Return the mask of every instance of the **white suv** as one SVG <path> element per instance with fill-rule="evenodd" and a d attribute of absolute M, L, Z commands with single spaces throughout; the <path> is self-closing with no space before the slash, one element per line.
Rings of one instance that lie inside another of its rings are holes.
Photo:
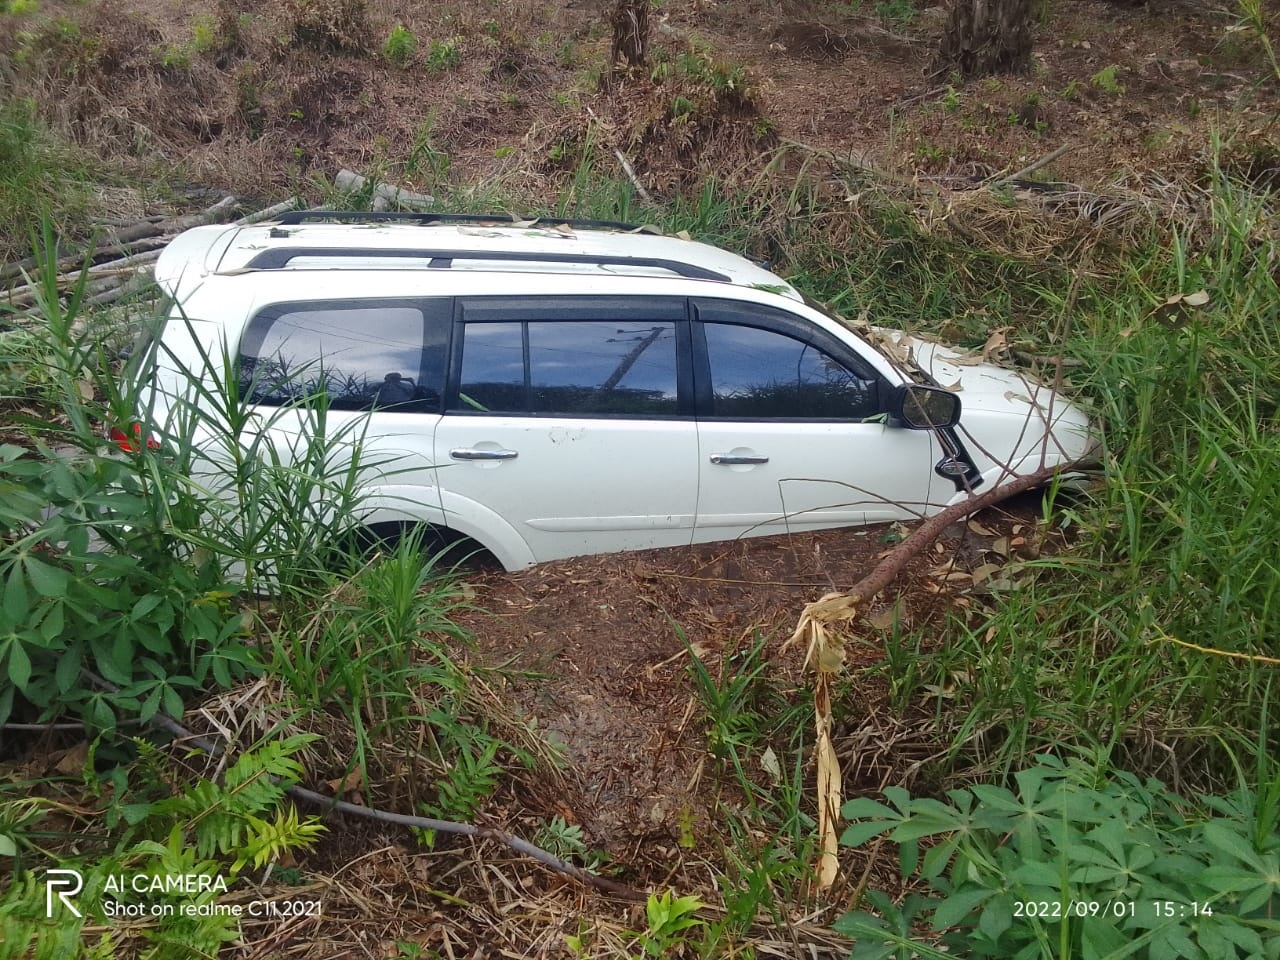
<path fill-rule="evenodd" d="M 330 424 L 363 417 L 363 460 L 383 464 L 362 476 L 366 524 L 423 523 L 472 538 L 510 570 L 562 557 L 896 520 L 932 513 L 1012 472 L 1075 460 L 1091 445 L 1087 418 L 1080 409 L 1015 372 L 967 360 L 932 343 L 885 344 L 883 332 L 849 329 L 774 274 L 736 255 L 704 244 L 598 221 L 515 221 L 499 216 L 299 212 L 259 226 L 194 228 L 172 242 L 157 263 L 156 277 L 175 302 L 158 355 L 160 395 L 181 393 L 204 358 L 226 351 L 235 361 L 241 397 L 273 410 L 271 430 L 288 431 L 288 408 L 306 393 L 327 392 Z"/>

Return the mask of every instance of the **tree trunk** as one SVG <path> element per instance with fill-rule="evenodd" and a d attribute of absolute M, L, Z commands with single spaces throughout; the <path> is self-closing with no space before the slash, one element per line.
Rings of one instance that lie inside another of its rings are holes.
<path fill-rule="evenodd" d="M 934 66 L 936 72 L 957 71 L 964 78 L 1024 70 L 1030 65 L 1032 0 L 950 0 L 947 23 Z"/>
<path fill-rule="evenodd" d="M 648 17 L 649 0 L 618 0 L 611 17 L 612 35 L 612 59 L 615 66 L 620 58 L 628 67 L 641 66 L 645 62 L 649 30 Z"/>

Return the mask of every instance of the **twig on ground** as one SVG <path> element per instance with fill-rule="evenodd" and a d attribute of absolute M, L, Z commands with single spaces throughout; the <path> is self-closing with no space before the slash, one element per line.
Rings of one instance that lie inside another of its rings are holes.
<path fill-rule="evenodd" d="M 1009 175 L 996 178 L 992 178 L 987 181 L 990 186 L 1001 186 L 1013 181 L 1022 179 L 1031 173 L 1049 164 L 1074 148 L 1075 144 L 1065 143 L 1056 149 L 1032 163 Z"/>
<path fill-rule="evenodd" d="M 642 199 L 647 203 L 654 204 L 654 199 L 639 179 L 633 166 L 627 157 L 616 147 L 611 147 L 625 174 L 636 188 Z M 588 104 L 585 109 L 588 114 L 597 125 L 603 126 L 593 109 Z"/>
<path fill-rule="evenodd" d="M 383 811 L 336 799 L 297 785 L 286 787 L 286 794 L 296 799 L 323 807 L 327 810 L 407 827 L 465 836 L 497 842 L 550 868 L 606 893 L 631 901 L 644 902 L 648 894 L 596 875 L 526 841 L 496 828 Z M 163 712 L 157 712 L 151 722 L 151 726 L 160 726 L 217 758 L 228 752 L 213 742 L 188 730 L 176 720 Z M 97 686 L 110 692 L 118 692 L 119 687 L 85 670 L 85 675 Z"/>

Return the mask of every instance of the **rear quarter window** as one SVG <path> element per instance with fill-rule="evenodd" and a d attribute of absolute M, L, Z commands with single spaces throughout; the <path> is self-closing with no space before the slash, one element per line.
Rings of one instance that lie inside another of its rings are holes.
<path fill-rule="evenodd" d="M 330 409 L 363 411 L 381 409 L 404 412 L 439 412 L 447 349 L 449 307 L 447 301 L 361 301 L 279 304 L 263 309 L 253 317 L 242 340 L 238 364 L 240 394 L 251 403 L 272 406 L 287 405 L 319 393 L 327 395 Z"/>

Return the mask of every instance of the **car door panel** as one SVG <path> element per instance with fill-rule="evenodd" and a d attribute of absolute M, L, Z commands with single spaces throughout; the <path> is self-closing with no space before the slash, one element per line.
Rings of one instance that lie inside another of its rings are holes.
<path fill-rule="evenodd" d="M 806 335 L 802 322 L 751 304 L 700 300 L 693 332 L 700 468 L 699 503 L 694 540 L 701 541 L 861 524 L 915 517 L 927 511 L 933 483 L 931 464 L 936 447 L 931 433 L 889 427 L 878 414 L 883 387 L 871 372 Z"/>
<path fill-rule="evenodd" d="M 684 302 L 677 299 L 558 297 L 537 299 L 479 298 L 458 302 L 454 381 L 449 388 L 448 408 L 436 432 L 436 458 L 446 464 L 439 479 L 447 509 L 452 497 L 469 499 L 504 517 L 524 540 L 536 561 L 590 553 L 688 544 L 692 538 L 697 498 L 697 425 L 686 412 L 690 405 L 679 359 L 688 352 Z"/>

